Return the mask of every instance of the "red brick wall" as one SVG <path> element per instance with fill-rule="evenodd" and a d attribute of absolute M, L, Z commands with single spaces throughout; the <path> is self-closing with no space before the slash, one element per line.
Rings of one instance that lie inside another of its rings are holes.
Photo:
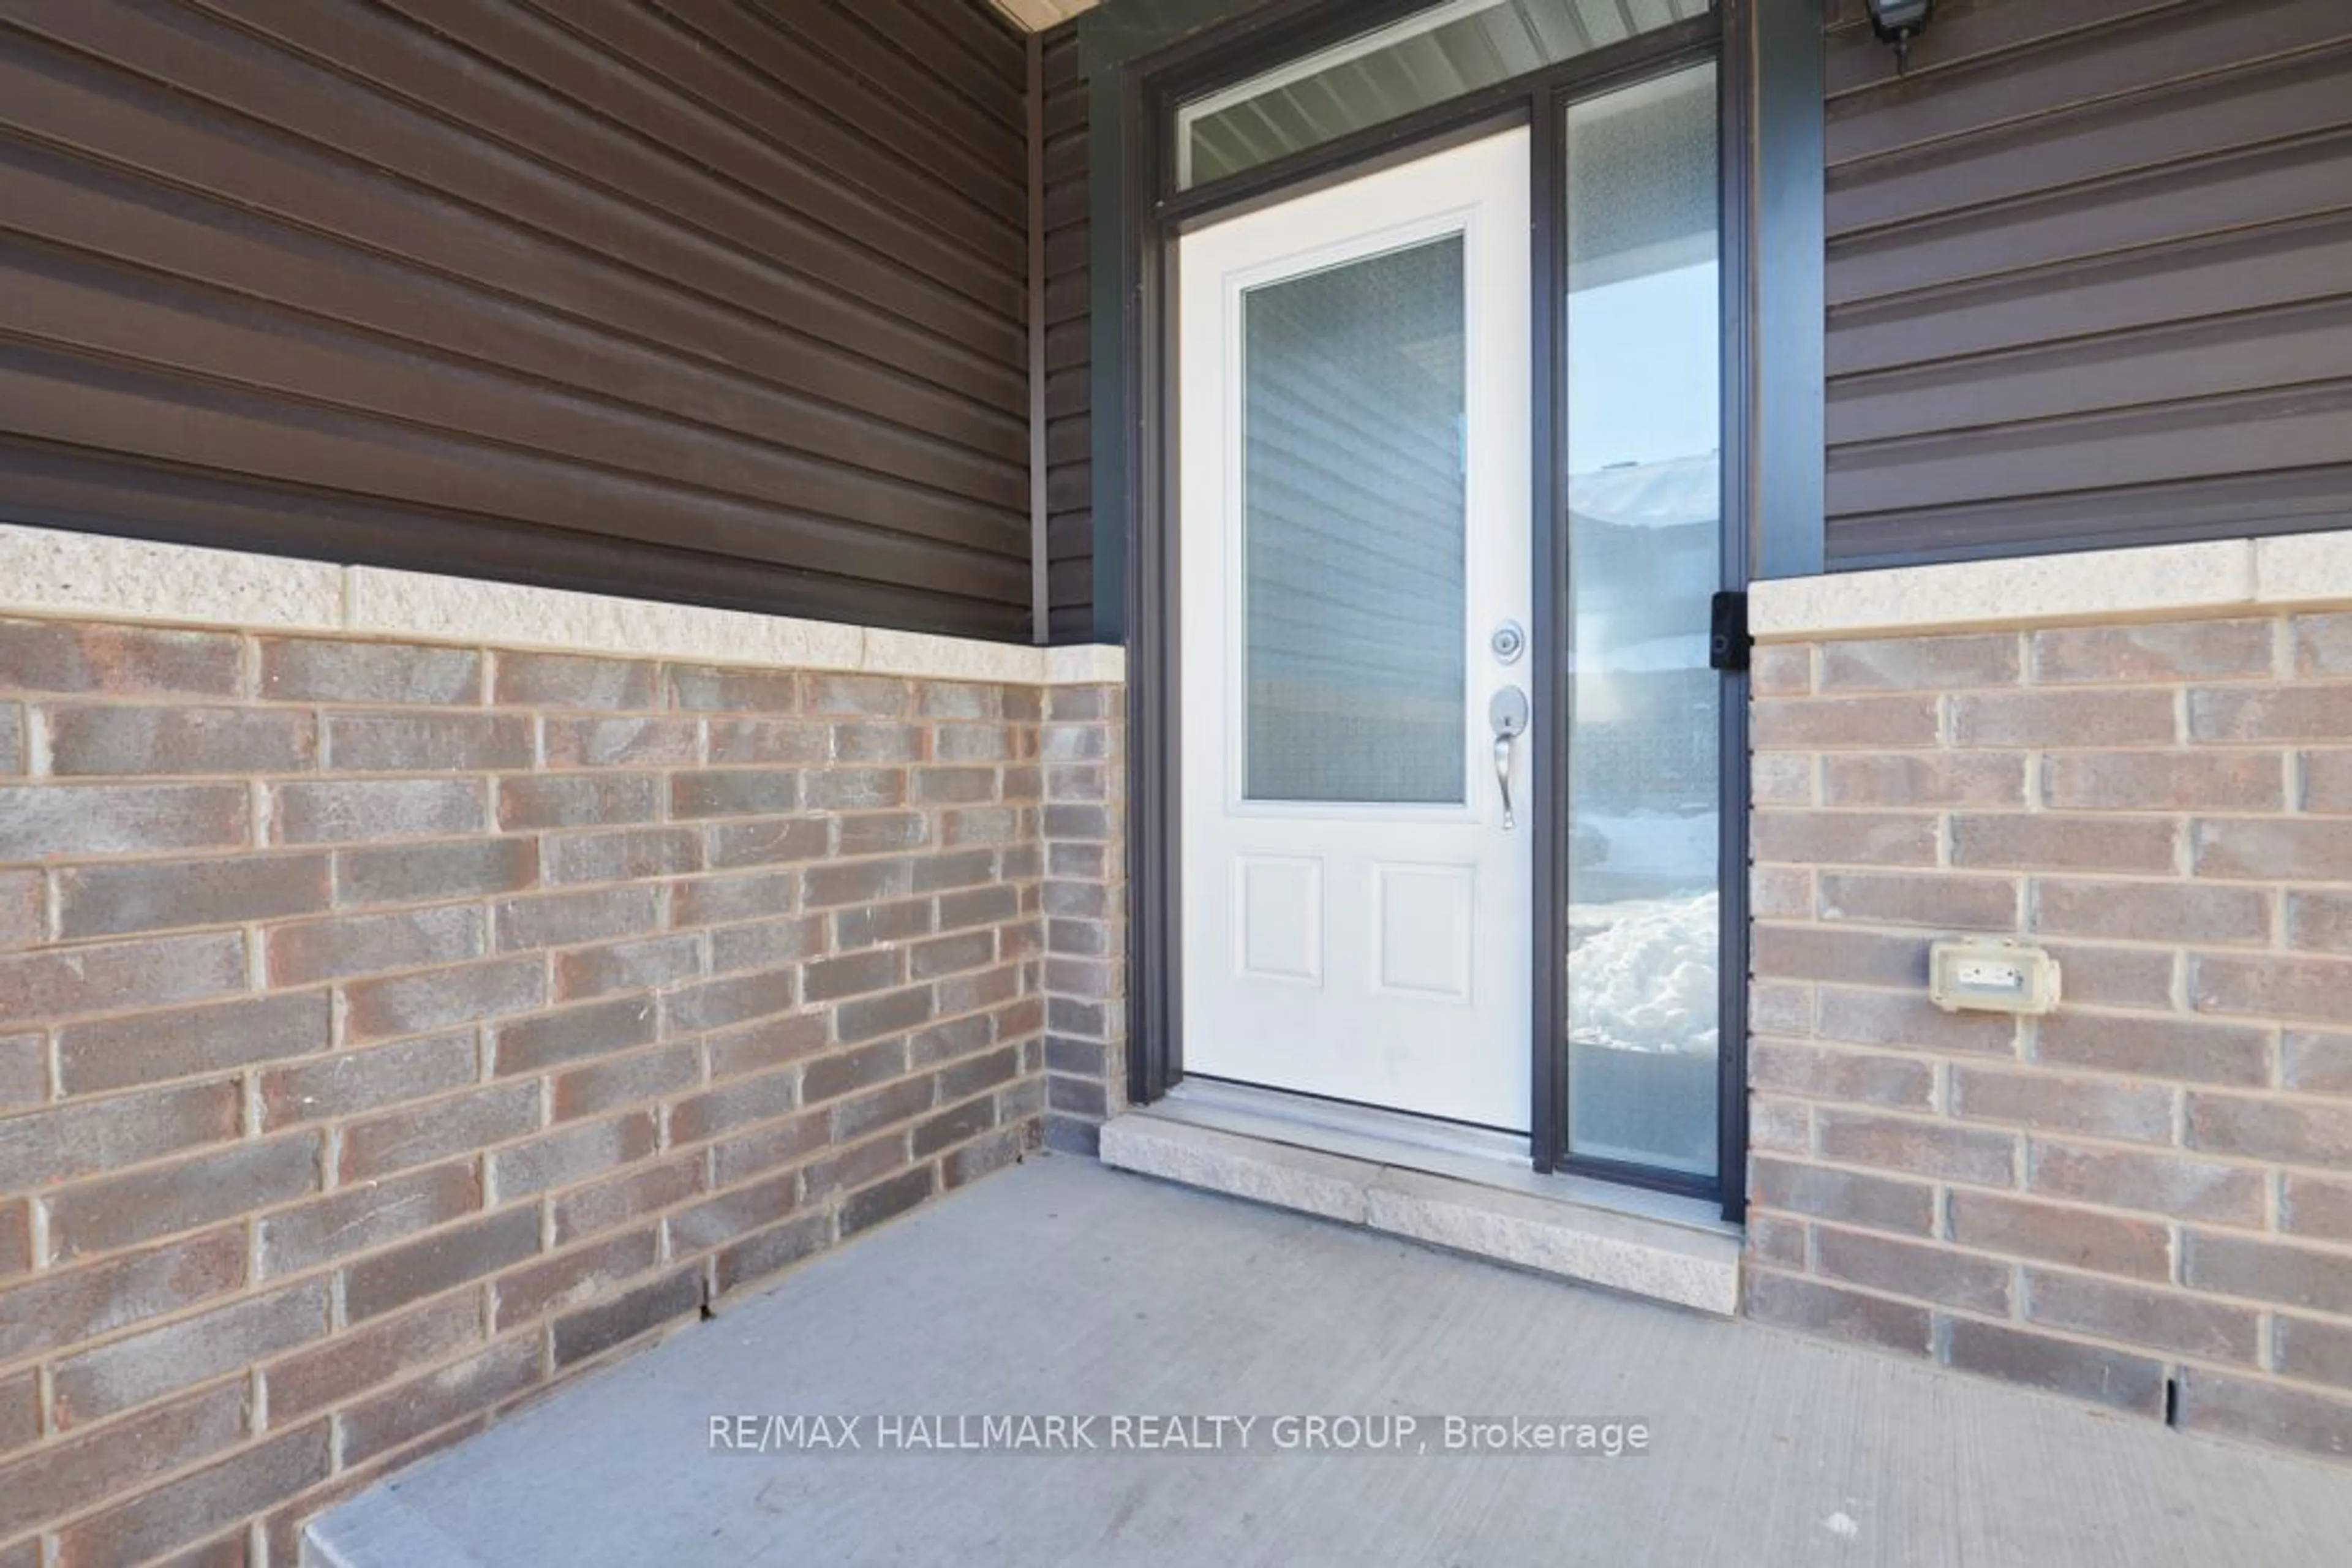
<path fill-rule="evenodd" d="M 1765 645 L 1755 661 L 1750 1314 L 2063 1391 L 2180 1425 L 2338 1457 L 2352 1450 L 2352 617 L 2339 613 Z M 1927 944 L 1933 934 L 2026 934 L 2063 963 L 2064 1005 L 2038 1021 L 1936 1011 L 1925 997 Z"/>
<path fill-rule="evenodd" d="M 1105 805 L 1116 689 L 1059 689 L 207 631 L 0 622 L 0 1564 L 131 1563 L 214 1542 L 222 1560 L 289 1563 L 295 1520 L 624 1342 L 696 1318 L 703 1304 L 1007 1162 L 1038 1141 L 1045 1116 L 1047 963 L 1066 967 L 1082 1041 L 1118 982 L 1109 917 L 1075 893 L 1046 958 L 1044 858 L 1052 837 L 1056 887 L 1099 889 L 1115 872 L 1116 805 Z M 1047 806 L 1038 734 L 1049 700 L 1071 802 Z M 1066 1047 L 1071 1110 L 1099 1114 L 1102 1071 Z"/>

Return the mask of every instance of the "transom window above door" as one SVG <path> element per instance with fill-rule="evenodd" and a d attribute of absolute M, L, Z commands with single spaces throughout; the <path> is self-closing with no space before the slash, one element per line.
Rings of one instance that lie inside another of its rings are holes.
<path fill-rule="evenodd" d="M 1174 147 L 1178 189 L 1207 184 L 1594 50 L 1708 13 L 1712 0 L 1448 0 L 1177 106 Z"/>

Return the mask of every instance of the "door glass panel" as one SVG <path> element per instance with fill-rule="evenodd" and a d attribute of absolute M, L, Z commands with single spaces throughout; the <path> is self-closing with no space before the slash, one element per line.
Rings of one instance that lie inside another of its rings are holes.
<path fill-rule="evenodd" d="M 1720 338 L 1715 68 L 1707 64 L 1571 105 L 1567 115 L 1567 500 L 1569 510 L 1570 892 L 1567 941 L 1570 1147 L 1577 1154 L 1710 1176 L 1717 1164 L 1719 719 L 1721 677 L 1708 668 L 1709 597 L 1720 584 Z"/>
<path fill-rule="evenodd" d="M 1287 802 L 1460 803 L 1465 795 L 1465 320 L 1463 238 L 1459 233 L 1245 290 L 1241 321 L 1244 795 L 1254 801 Z"/>
<path fill-rule="evenodd" d="M 1176 110 L 1176 183 L 1180 190 L 1223 177 L 1707 11 L 1711 0 L 1451 0 L 1181 105 Z"/>

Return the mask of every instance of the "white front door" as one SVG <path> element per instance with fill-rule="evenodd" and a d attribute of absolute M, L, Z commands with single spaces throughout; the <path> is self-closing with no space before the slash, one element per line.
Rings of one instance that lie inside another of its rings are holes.
<path fill-rule="evenodd" d="M 1529 1127 L 1531 846 L 1528 746 L 1498 747 L 1492 706 L 1528 689 L 1530 657 L 1498 654 L 1496 634 L 1529 622 L 1530 354 L 1528 132 L 1513 130 L 1206 226 L 1179 242 L 1179 480 L 1182 1048 L 1184 1071 L 1515 1131 Z"/>

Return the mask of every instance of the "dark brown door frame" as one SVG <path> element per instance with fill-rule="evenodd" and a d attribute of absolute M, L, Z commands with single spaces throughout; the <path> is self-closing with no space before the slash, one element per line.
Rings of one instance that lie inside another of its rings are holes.
<path fill-rule="evenodd" d="M 1099 38 L 1088 67 L 1096 110 L 1114 110 L 1116 164 L 1093 171 L 1097 224 L 1097 504 L 1098 601 L 1106 529 L 1117 529 L 1118 608 L 1097 623 L 1125 636 L 1130 657 L 1130 828 L 1129 1100 L 1148 1103 L 1181 1077 L 1178 803 L 1171 759 L 1180 742 L 1173 479 L 1161 411 L 1172 406 L 1172 244 L 1189 223 L 1284 198 L 1515 122 L 1531 124 L 1537 212 L 1531 326 L 1550 366 L 1535 385 L 1533 677 L 1538 714 L 1565 719 L 1559 655 L 1565 544 L 1556 528 L 1562 347 L 1554 301 L 1564 284 L 1562 106 L 1570 99 L 1711 57 L 1720 59 L 1725 328 L 1725 585 L 1820 569 L 1819 462 L 1808 498 L 1802 458 L 1759 474 L 1754 455 L 1794 437 L 1820 454 L 1820 313 L 1805 323 L 1801 281 L 1794 307 L 1768 308 L 1767 271 L 1808 270 L 1820 298 L 1819 18 L 1803 1 L 1724 0 L 1717 14 L 1594 53 L 1190 192 L 1175 192 L 1166 130 L 1176 100 L 1264 68 L 1427 4 L 1429 0 L 1290 0 L 1122 61 Z M 1538 1171 L 1572 1170 L 1718 1200 L 1727 1218 L 1744 1214 L 1746 1180 L 1746 681 L 1727 677 L 1723 706 L 1721 1037 L 1718 1179 L 1709 1183 L 1566 1157 L 1564 942 L 1566 722 L 1546 722 L 1534 753 L 1537 883 L 1531 1148 Z M 1791 409 L 1769 420 L 1756 392 L 1762 364 L 1786 368 Z M 1759 136 L 1761 110 L 1801 115 L 1809 103 L 1811 136 Z M 1219 0 L 1161 0 L 1162 9 L 1202 11 Z"/>

